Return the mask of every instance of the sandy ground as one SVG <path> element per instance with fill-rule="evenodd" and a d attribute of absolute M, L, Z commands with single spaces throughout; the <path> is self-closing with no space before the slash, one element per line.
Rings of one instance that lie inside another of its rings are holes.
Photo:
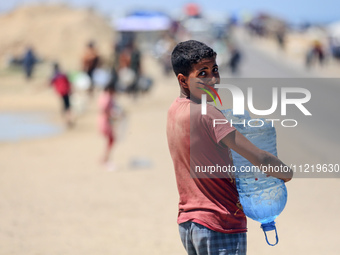
<path fill-rule="evenodd" d="M 86 112 L 80 116 L 74 129 L 51 137 L 8 143 L 0 143 L 0 255 L 73 254 L 123 254 L 186 254 L 179 239 L 176 221 L 178 197 L 172 163 L 168 151 L 165 130 L 167 109 L 178 93 L 178 87 L 174 78 L 166 78 L 161 75 L 160 67 L 149 58 L 146 63 L 155 80 L 154 89 L 147 95 L 134 102 L 131 98 L 122 97 L 118 99 L 128 112 L 128 125 L 122 138 L 117 142 L 113 156 L 117 171 L 108 171 L 98 162 L 105 144 L 96 127 L 97 110 L 95 99 L 91 102 Z M 249 220 L 248 247 L 248 255 L 285 254 L 338 254 L 337 242 L 339 238 L 339 179 L 296 179 L 287 184 L 289 195 L 287 207 L 277 220 L 280 242 L 277 246 L 271 247 L 266 244 L 259 223 Z M 59 103 L 53 91 L 42 89 L 43 81 L 42 77 L 29 84 L 25 83 L 21 77 L 3 76 L 1 80 L 0 111 L 40 111 L 50 114 L 52 121 L 61 126 L 58 114 Z M 284 137 L 279 141 L 282 158 L 286 163 L 290 159 L 305 161 L 312 157 L 302 144 L 291 153 L 292 149 Z M 150 166 L 142 168 L 133 167 L 130 163 L 133 158 L 147 159 L 151 162 Z"/>

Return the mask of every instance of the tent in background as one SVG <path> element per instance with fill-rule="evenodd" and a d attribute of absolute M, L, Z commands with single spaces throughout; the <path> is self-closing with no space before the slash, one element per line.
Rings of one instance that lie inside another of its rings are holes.
<path fill-rule="evenodd" d="M 163 13 L 154 11 L 136 11 L 123 18 L 121 18 L 113 22 L 114 28 L 118 31 L 135 31 L 133 32 L 142 31 L 157 31 L 168 30 L 171 25 L 171 19 Z"/>

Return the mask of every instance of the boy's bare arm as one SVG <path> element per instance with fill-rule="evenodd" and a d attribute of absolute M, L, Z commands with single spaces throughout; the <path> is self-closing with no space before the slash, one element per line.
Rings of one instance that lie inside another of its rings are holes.
<path fill-rule="evenodd" d="M 283 162 L 276 157 L 270 153 L 262 150 L 257 147 L 249 141 L 249 140 L 236 130 L 230 133 L 221 140 L 224 144 L 248 160 L 254 165 L 259 167 L 261 166 L 287 166 Z M 269 171 L 265 172 L 272 176 L 283 180 L 286 182 L 291 180 L 293 176 L 293 172 L 289 167 L 289 171 L 285 172 L 275 172 L 270 170 L 269 167 Z"/>

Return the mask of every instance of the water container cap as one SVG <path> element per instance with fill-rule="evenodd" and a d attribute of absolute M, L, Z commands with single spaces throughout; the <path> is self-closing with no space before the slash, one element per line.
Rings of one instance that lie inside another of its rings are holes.
<path fill-rule="evenodd" d="M 261 228 L 263 229 L 265 235 L 266 241 L 270 246 L 275 246 L 278 242 L 279 241 L 276 228 L 275 223 L 275 221 L 272 221 L 272 222 L 261 224 Z M 267 236 L 267 231 L 273 231 L 271 230 L 275 230 L 276 239 L 276 243 L 274 244 L 269 243 Z"/>

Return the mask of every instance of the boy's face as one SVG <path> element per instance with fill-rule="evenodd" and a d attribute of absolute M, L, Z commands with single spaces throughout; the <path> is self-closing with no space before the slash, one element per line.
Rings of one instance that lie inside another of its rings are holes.
<path fill-rule="evenodd" d="M 191 100 L 199 102 L 201 101 L 201 94 L 208 94 L 204 90 L 208 91 L 216 98 L 216 94 L 213 92 L 215 84 L 220 84 L 220 78 L 218 69 L 218 65 L 216 63 L 216 57 L 211 58 L 203 59 L 198 63 L 194 65 L 190 73 L 187 77 L 181 74 L 178 75 L 178 79 L 182 88 L 182 94 L 188 97 L 189 96 Z M 206 96 L 208 101 L 214 101 L 210 96 Z"/>

